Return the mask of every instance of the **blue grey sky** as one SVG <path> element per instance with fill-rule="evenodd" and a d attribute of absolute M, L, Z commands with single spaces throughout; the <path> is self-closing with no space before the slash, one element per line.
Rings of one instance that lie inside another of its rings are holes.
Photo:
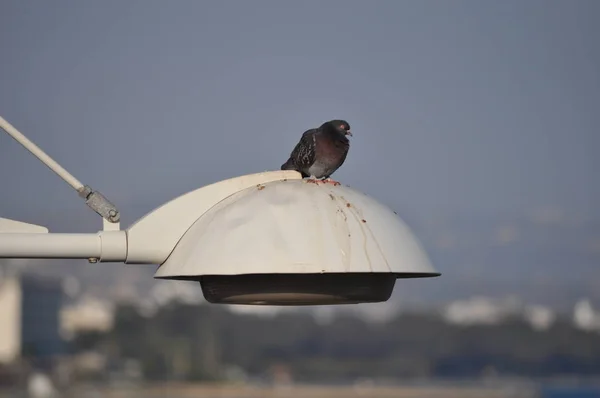
<path fill-rule="evenodd" d="M 2 0 L 0 8 L 0 113 L 84 183 L 101 191 L 121 208 L 125 226 L 170 198 L 221 179 L 280 168 L 303 131 L 335 117 L 349 120 L 354 133 L 348 160 L 333 177 L 386 202 L 400 212 L 422 215 L 459 212 L 520 213 L 551 206 L 592 216 L 600 215 L 600 160 L 597 154 L 600 147 L 600 1 L 585 1 L 262 1 L 44 1 Z M 57 219 L 72 211 L 70 220 L 99 227 L 99 220 L 65 184 L 6 135 L 0 135 L 0 215 L 67 228 Z"/>

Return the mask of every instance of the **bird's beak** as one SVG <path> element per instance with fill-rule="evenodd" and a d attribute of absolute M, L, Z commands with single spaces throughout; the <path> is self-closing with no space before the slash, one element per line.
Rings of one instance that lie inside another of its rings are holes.
<path fill-rule="evenodd" d="M 346 135 L 351 136 L 353 136 L 352 132 L 349 130 L 347 132 L 346 130 Z"/>

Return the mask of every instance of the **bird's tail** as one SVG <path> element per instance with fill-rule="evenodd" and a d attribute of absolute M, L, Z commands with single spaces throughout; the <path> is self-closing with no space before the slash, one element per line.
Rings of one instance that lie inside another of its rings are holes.
<path fill-rule="evenodd" d="M 290 158 L 281 166 L 281 170 L 296 170 L 296 166 L 292 158 Z"/>

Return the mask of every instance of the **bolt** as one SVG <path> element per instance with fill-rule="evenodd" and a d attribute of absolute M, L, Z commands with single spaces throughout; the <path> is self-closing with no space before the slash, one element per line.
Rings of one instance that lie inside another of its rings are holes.
<path fill-rule="evenodd" d="M 119 212 L 115 210 L 111 209 L 108 213 L 109 215 L 109 219 L 111 222 L 115 222 L 115 223 L 119 221 L 120 217 L 119 216 Z"/>

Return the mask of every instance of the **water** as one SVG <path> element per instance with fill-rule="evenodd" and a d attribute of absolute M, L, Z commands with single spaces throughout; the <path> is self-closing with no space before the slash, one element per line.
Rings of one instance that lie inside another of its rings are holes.
<path fill-rule="evenodd" d="M 595 387 L 548 387 L 542 388 L 541 393 L 541 398 L 600 398 L 600 387 Z"/>

